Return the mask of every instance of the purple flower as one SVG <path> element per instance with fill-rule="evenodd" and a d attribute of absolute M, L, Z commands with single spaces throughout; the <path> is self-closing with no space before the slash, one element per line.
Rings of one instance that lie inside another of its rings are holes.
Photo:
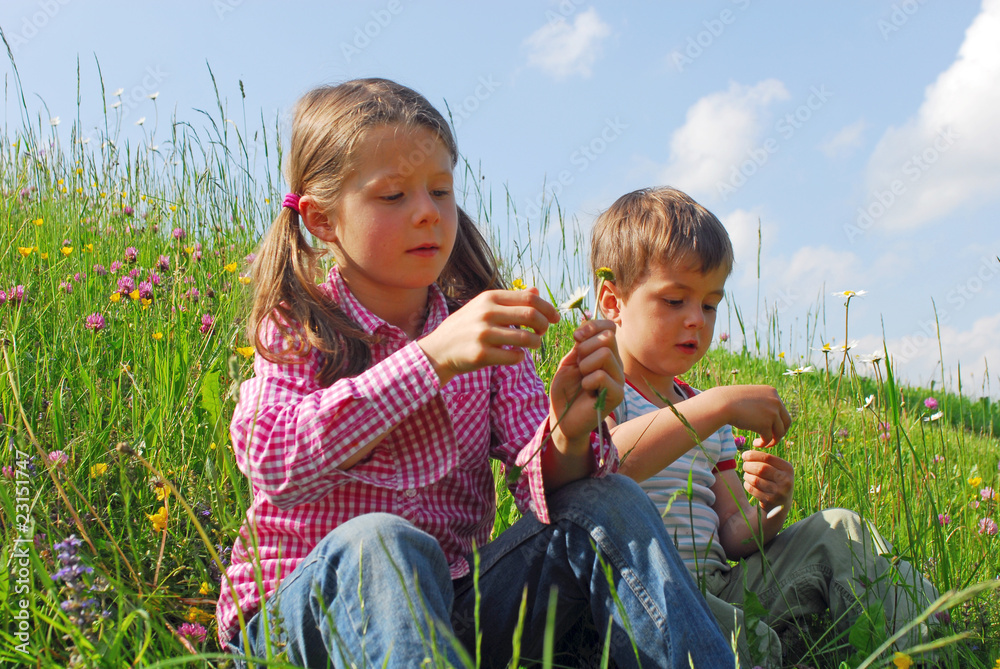
<path fill-rule="evenodd" d="M 142 272 L 140 268 L 137 267 L 130 270 L 129 275 L 131 277 L 134 279 L 141 275 Z"/>
<path fill-rule="evenodd" d="M 85 327 L 95 331 L 99 331 L 105 328 L 105 318 L 99 313 L 94 313 L 86 317 L 85 322 Z"/>
<path fill-rule="evenodd" d="M 747 438 L 744 435 L 734 436 L 735 447 L 740 448 L 744 448 L 747 442 Z"/>
<path fill-rule="evenodd" d="M 118 279 L 117 285 L 119 293 L 127 294 L 132 292 L 135 288 L 135 284 L 133 278 L 130 276 L 124 276 Z"/>
<path fill-rule="evenodd" d="M 57 468 L 62 468 L 68 463 L 68 457 L 66 453 L 60 450 L 48 452 L 47 457 L 51 465 Z"/>
<path fill-rule="evenodd" d="M 125 250 L 125 256 L 126 260 L 130 263 L 136 262 L 138 255 L 138 250 L 134 247 L 129 246 Z"/>
<path fill-rule="evenodd" d="M 121 262 L 116 260 L 112 262 L 110 266 L 110 270 L 111 274 L 115 274 L 122 266 Z"/>
<path fill-rule="evenodd" d="M 134 212 L 134 209 L 130 206 L 126 205 L 123 209 L 124 214 L 129 217 L 133 216 Z"/>
<path fill-rule="evenodd" d="M 945 513 L 940 513 L 942 514 L 938 514 L 938 518 L 940 525 L 944 526 L 950 524 L 951 518 L 949 514 Z"/>
<path fill-rule="evenodd" d="M 147 280 L 154 286 L 158 286 L 161 281 L 161 277 L 154 271 L 150 270 Z"/>
<path fill-rule="evenodd" d="M 993 488 L 988 486 L 980 491 L 980 496 L 983 501 L 990 501 L 996 494 Z"/>
<path fill-rule="evenodd" d="M 945 457 L 942 455 L 938 454 L 933 457 L 931 461 L 932 464 L 937 464 L 941 463 L 945 461 Z"/>
<path fill-rule="evenodd" d="M 202 334 L 208 334 L 213 329 L 214 325 L 214 318 L 211 314 L 207 313 L 202 315 L 201 321 L 201 325 L 199 329 Z"/>
<path fill-rule="evenodd" d="M 138 287 L 140 298 L 144 299 L 153 300 L 153 286 L 151 282 L 147 281 L 142 281 Z"/>
<path fill-rule="evenodd" d="M 23 300 L 25 290 L 23 285 L 19 284 L 14 286 L 11 290 L 7 295 L 8 300 L 13 304 L 20 304 Z"/>
<path fill-rule="evenodd" d="M 836 436 L 842 439 L 844 439 L 848 437 L 849 436 L 849 432 L 846 428 L 842 428 L 836 432 Z"/>
<path fill-rule="evenodd" d="M 162 271 L 169 271 L 170 267 L 170 260 L 169 256 L 163 255 L 159 255 L 158 262 L 158 268 Z"/>
<path fill-rule="evenodd" d="M 932 411 L 936 410 L 939 405 L 938 401 L 933 397 L 929 397 L 924 400 L 924 404 L 926 408 Z"/>
<path fill-rule="evenodd" d="M 997 534 L 1000 529 L 995 521 L 990 518 L 982 518 L 979 522 L 979 533 L 992 536 Z"/>
<path fill-rule="evenodd" d="M 15 478 L 15 472 L 13 468 L 7 464 L 2 467 L 2 473 L 4 477 L 12 479 Z"/>
<path fill-rule="evenodd" d="M 248 265 L 252 265 L 256 257 L 255 253 L 250 253 L 246 256 L 245 257 L 245 261 Z"/>
<path fill-rule="evenodd" d="M 200 295 L 198 289 L 193 286 L 190 290 L 185 292 L 181 297 L 187 297 L 191 302 L 196 303 L 199 301 L 199 297 Z"/>
<path fill-rule="evenodd" d="M 728 333 L 724 332 L 723 332 L 719 334 L 719 341 L 724 343 L 728 341 L 730 337 Z"/>
<path fill-rule="evenodd" d="M 203 643 L 207 637 L 207 631 L 205 627 L 198 623 L 193 623 L 187 622 L 178 627 L 178 634 L 182 637 L 186 638 L 190 641 L 197 643 Z"/>
<path fill-rule="evenodd" d="M 94 272 L 99 276 L 103 276 L 108 273 L 107 269 L 101 264 L 95 264 L 93 268 Z"/>
<path fill-rule="evenodd" d="M 173 228 L 172 235 L 176 240 L 183 240 L 186 235 L 185 231 L 181 228 Z"/>
<path fill-rule="evenodd" d="M 59 285 L 59 289 L 66 292 L 67 294 L 71 294 L 73 291 L 73 284 L 66 281 L 61 281 Z"/>
<path fill-rule="evenodd" d="M 7 296 L 6 292 L 1 289 L 0 290 L 0 306 L 2 306 L 7 300 Z"/>
<path fill-rule="evenodd" d="M 75 282 L 79 282 L 86 278 L 86 274 L 84 273 L 77 272 L 74 276 L 73 278 Z"/>

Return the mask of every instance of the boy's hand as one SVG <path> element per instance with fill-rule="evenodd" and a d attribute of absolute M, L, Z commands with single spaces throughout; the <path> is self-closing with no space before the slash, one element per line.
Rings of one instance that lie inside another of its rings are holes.
<path fill-rule="evenodd" d="M 774 508 L 781 506 L 788 508 L 792 499 L 794 483 L 794 470 L 792 464 L 770 452 L 755 450 L 747 450 L 742 453 L 743 469 L 743 486 L 750 495 L 757 499 L 762 509 L 767 512 Z M 760 443 L 757 439 L 755 446 Z"/>
<path fill-rule="evenodd" d="M 761 436 L 763 448 L 769 448 L 775 445 L 785 436 L 792 422 L 791 417 L 774 388 L 766 385 L 739 385 L 737 386 L 720 386 L 707 390 L 702 394 L 711 394 L 719 404 L 725 408 L 725 422 L 737 428 L 753 431 Z"/>
<path fill-rule="evenodd" d="M 560 362 L 550 385 L 550 425 L 554 425 L 553 436 L 558 444 L 560 434 L 573 451 L 589 447 L 589 434 L 599 425 L 595 403 L 602 389 L 606 390 L 602 419 L 614 409 L 623 399 L 624 374 L 615 339 L 615 324 L 607 320 L 588 320 L 579 326 L 574 333 L 575 346 Z"/>
<path fill-rule="evenodd" d="M 523 348 L 535 349 L 540 347 L 542 337 L 550 325 L 559 321 L 558 310 L 540 297 L 536 287 L 525 290 L 496 290 L 483 292 L 453 313 L 436 329 L 417 342 L 435 369 L 442 387 L 458 374 L 494 365 L 512 365 L 521 362 L 524 356 Z"/>

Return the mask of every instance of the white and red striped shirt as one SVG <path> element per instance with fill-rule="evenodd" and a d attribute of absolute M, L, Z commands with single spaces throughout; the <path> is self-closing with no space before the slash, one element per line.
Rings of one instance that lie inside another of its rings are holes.
<path fill-rule="evenodd" d="M 262 606 L 254 564 L 258 564 L 266 597 L 330 531 L 353 517 L 377 511 L 399 515 L 436 538 L 446 555 L 453 579 L 470 572 L 464 556 L 489 540 L 495 517 L 495 490 L 489 457 L 524 468 L 513 492 L 519 509 L 533 511 L 541 522 L 549 522 L 542 478 L 541 459 L 536 456 L 548 433 L 549 400 L 528 353 L 519 365 L 491 367 L 460 375 L 443 387 L 421 348 L 402 331 L 378 318 L 357 301 L 335 267 L 320 288 L 375 340 L 369 369 L 357 376 L 340 379 L 324 389 L 315 381 L 322 360 L 315 350 L 302 364 L 272 363 L 257 355 L 253 378 L 243 382 L 231 425 L 231 436 L 238 467 L 251 480 L 253 499 L 227 569 L 237 600 L 224 578 L 217 610 L 219 637 L 224 644 L 239 631 L 238 610 L 248 619 Z M 617 470 L 617 453 L 608 438 L 593 434 L 594 477 Z M 449 316 L 445 299 L 436 285 L 430 286 L 426 335 Z M 385 438 L 362 460 L 344 472 L 337 468 L 360 448 L 384 434 Z M 263 338 L 268 346 L 279 344 L 273 324 Z M 249 528 L 256 529 L 256 550 Z"/>

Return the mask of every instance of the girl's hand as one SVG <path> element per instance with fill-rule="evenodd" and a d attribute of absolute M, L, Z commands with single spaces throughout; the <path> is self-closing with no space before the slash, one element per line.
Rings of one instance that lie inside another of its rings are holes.
<path fill-rule="evenodd" d="M 718 386 L 705 391 L 701 394 L 711 396 L 724 410 L 724 422 L 738 428 L 752 431 L 761 435 L 763 448 L 769 448 L 777 444 L 786 434 L 791 424 L 792 420 L 778 393 L 773 387 L 764 385 L 738 385 L 736 386 Z"/>
<path fill-rule="evenodd" d="M 535 349 L 540 347 L 542 337 L 550 325 L 560 320 L 556 308 L 538 296 L 536 287 L 525 290 L 497 290 L 481 293 L 448 317 L 442 324 L 429 334 L 418 340 L 418 344 L 434 367 L 442 386 L 459 374 L 494 365 L 512 365 L 521 362 L 524 356 L 523 348 Z"/>
<path fill-rule="evenodd" d="M 554 425 L 553 438 L 559 450 L 565 448 L 577 456 L 589 448 L 590 434 L 597 426 L 598 418 L 595 402 L 603 388 L 606 392 L 601 420 L 623 400 L 624 374 L 615 339 L 615 324 L 607 320 L 588 320 L 579 326 L 574 333 L 575 346 L 560 362 L 550 385 L 550 425 Z"/>
<path fill-rule="evenodd" d="M 772 453 L 756 450 L 747 450 L 742 453 L 743 469 L 743 486 L 750 495 L 758 500 L 762 509 L 766 512 L 781 505 L 787 510 L 792 499 L 794 483 L 794 470 L 792 464 Z"/>

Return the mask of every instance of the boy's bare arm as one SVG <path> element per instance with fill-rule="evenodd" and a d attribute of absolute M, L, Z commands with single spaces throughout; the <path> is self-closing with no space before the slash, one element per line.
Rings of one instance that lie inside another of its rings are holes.
<path fill-rule="evenodd" d="M 712 488 L 717 500 L 713 506 L 719 518 L 718 540 L 729 559 L 737 559 L 751 555 L 776 536 L 783 526 L 791 503 L 794 484 L 794 472 L 791 464 L 775 455 L 761 451 L 750 451 L 743 452 L 744 470 L 744 479 L 742 483 L 734 469 L 716 473 L 716 481 Z M 759 501 L 759 506 L 754 506 L 748 501 L 744 490 Z"/>
<path fill-rule="evenodd" d="M 697 434 L 700 440 L 705 439 L 726 424 L 759 433 L 765 444 L 773 445 L 783 437 L 791 423 L 791 419 L 775 389 L 769 386 L 724 386 L 710 389 L 675 405 Z M 647 479 L 669 465 L 695 445 L 694 438 L 669 407 L 611 427 L 612 437 L 623 461 L 619 471 L 639 482 Z"/>

